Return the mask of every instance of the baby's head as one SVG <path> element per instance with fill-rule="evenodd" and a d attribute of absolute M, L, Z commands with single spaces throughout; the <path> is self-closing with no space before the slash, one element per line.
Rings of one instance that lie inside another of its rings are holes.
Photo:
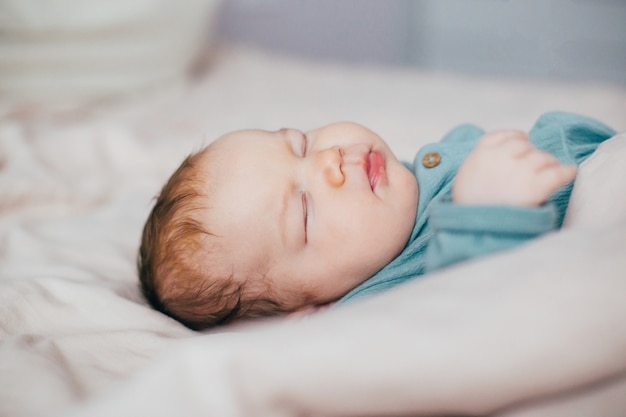
<path fill-rule="evenodd" d="M 382 139 L 373 132 L 357 124 L 342 121 L 305 133 L 290 128 L 277 131 L 245 130 L 227 134 L 200 152 L 187 158 L 164 186 L 144 228 L 138 263 L 143 292 L 153 306 L 196 330 L 240 319 L 275 315 L 323 305 L 335 301 L 373 275 L 396 256 L 406 244 L 414 224 L 417 205 L 417 182 L 412 173 L 396 158 Z"/>

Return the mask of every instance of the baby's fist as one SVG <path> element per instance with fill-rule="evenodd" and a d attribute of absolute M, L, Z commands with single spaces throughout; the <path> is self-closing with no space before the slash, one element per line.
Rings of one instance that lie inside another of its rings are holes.
<path fill-rule="evenodd" d="M 576 166 L 563 165 L 551 154 L 537 149 L 529 141 L 526 133 L 514 130 L 501 130 L 488 133 L 479 140 L 475 148 L 461 166 L 454 181 L 452 196 L 453 202 L 461 204 L 483 204 L 488 205 L 499 204 L 535 207 L 544 203 L 554 191 L 572 181 L 576 174 Z"/>

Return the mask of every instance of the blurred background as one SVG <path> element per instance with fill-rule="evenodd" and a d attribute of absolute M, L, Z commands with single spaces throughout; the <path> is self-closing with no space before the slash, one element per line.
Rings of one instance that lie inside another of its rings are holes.
<path fill-rule="evenodd" d="M 203 54 L 205 59 L 215 47 L 236 44 L 310 60 L 319 60 L 344 64 L 405 67 L 489 77 L 539 78 L 608 83 L 626 87 L 626 0 L 227 0 L 187 0 L 180 2 L 165 0 L 137 0 L 132 2 L 115 0 L 0 0 L 0 99 L 88 99 L 115 96 L 181 79 Z"/>
<path fill-rule="evenodd" d="M 242 43 L 270 50 L 311 58 L 370 64 L 413 66 L 430 70 L 439 70 L 491 76 L 542 77 L 572 80 L 598 80 L 626 84 L 626 0 L 340 0 L 229 0 L 224 2 L 219 14 L 218 36 L 221 41 Z"/>

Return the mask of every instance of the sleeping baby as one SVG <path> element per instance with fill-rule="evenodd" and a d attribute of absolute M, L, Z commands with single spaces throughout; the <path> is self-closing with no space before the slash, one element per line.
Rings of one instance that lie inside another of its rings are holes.
<path fill-rule="evenodd" d="M 360 124 L 344 122 L 331 124 L 305 133 L 292 128 L 275 131 L 243 130 L 226 134 L 201 151 L 187 157 L 164 186 L 145 224 L 138 259 L 138 270 L 143 293 L 152 306 L 196 330 L 240 320 L 312 310 L 337 302 L 344 303 L 388 289 L 435 269 L 481 255 L 512 248 L 561 226 L 578 166 L 603 141 L 616 134 L 612 129 L 594 119 L 567 113 L 549 113 L 542 116 L 528 134 L 513 129 L 486 133 L 473 125 L 458 126 L 437 143 L 424 146 L 410 165 L 399 161 L 379 136 Z"/>

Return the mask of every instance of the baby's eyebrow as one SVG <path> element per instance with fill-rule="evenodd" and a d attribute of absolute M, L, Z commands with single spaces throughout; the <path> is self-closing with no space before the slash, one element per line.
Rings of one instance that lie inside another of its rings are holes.
<path fill-rule="evenodd" d="M 285 190 L 282 194 L 281 207 L 279 213 L 279 217 L 278 221 L 281 239 L 283 246 L 287 246 L 287 229 L 286 224 L 287 212 L 288 208 L 289 194 L 288 190 Z"/>
<path fill-rule="evenodd" d="M 292 131 L 297 131 L 297 129 L 289 128 L 281 128 L 278 132 L 281 134 L 284 141 L 285 147 L 292 153 L 294 153 L 294 139 L 289 133 Z"/>

